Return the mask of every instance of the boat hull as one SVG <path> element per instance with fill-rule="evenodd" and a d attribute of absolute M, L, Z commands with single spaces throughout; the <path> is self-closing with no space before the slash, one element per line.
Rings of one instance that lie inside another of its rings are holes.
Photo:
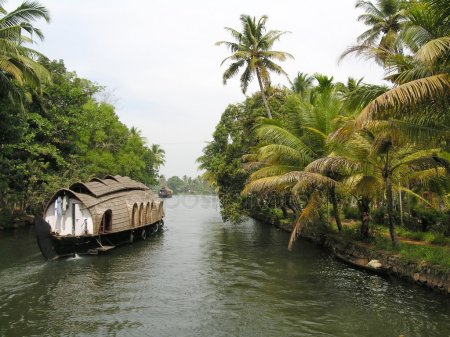
<path fill-rule="evenodd" d="M 51 260 L 56 259 L 60 257 L 71 256 L 75 254 L 96 254 L 100 251 L 105 251 L 105 247 L 113 248 L 120 245 L 132 243 L 138 240 L 145 240 L 150 236 L 158 232 L 163 225 L 163 220 L 157 222 L 136 228 L 131 228 L 123 231 L 110 233 L 104 233 L 99 235 L 67 236 L 61 236 L 51 232 L 51 227 L 46 221 L 39 217 L 35 217 L 35 222 L 38 245 L 44 257 Z"/>

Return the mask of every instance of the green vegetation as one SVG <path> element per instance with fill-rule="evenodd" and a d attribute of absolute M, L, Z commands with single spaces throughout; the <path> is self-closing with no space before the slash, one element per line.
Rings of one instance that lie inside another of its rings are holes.
<path fill-rule="evenodd" d="M 378 249 L 391 252 L 399 255 L 400 257 L 409 262 L 413 262 L 419 264 L 437 265 L 443 268 L 450 269 L 450 246 L 440 246 L 422 245 L 400 242 L 397 247 L 392 247 L 388 239 L 378 238 L 375 242 L 374 246 Z"/>
<path fill-rule="evenodd" d="M 242 33 L 232 28 L 226 27 L 225 29 L 230 32 L 235 41 L 234 42 L 224 41 L 220 41 L 215 44 L 220 45 L 225 44 L 233 54 L 226 58 L 222 63 L 228 61 L 232 62 L 228 69 L 223 73 L 223 81 L 225 85 L 227 80 L 237 75 L 239 69 L 245 67 L 240 79 L 242 92 L 245 94 L 250 82 L 256 73 L 261 95 L 268 118 L 272 118 L 271 111 L 267 101 L 265 89 L 270 83 L 270 71 L 288 76 L 283 69 L 273 61 L 283 61 L 289 58 L 294 58 L 289 53 L 271 50 L 273 45 L 285 32 L 272 30 L 266 33 L 266 26 L 267 16 L 262 16 L 257 22 L 256 18 L 246 15 L 241 15 L 240 19 L 242 26 Z"/>
<path fill-rule="evenodd" d="M 200 176 L 193 178 L 189 177 L 185 175 L 181 178 L 177 176 L 173 176 L 167 179 L 162 174 L 159 178 L 158 184 L 155 188 L 155 190 L 159 190 L 159 188 L 166 186 L 172 190 L 174 194 L 215 194 L 215 189 L 204 179 Z"/>
<path fill-rule="evenodd" d="M 431 244 L 447 245 L 450 232 L 450 65 L 450 15 L 447 2 L 442 0 L 380 0 L 375 3 L 357 0 L 356 6 L 366 12 L 359 17 L 369 28 L 358 37 L 357 43 L 345 50 L 341 57 L 357 56 L 374 61 L 385 69 L 387 85 L 367 84 L 351 78 L 344 84 L 326 75 L 297 73 L 289 88 L 261 87 L 261 92 L 245 99 L 244 103 L 228 106 L 213 135 L 213 141 L 205 147 L 203 156 L 198 159 L 201 168 L 206 170 L 204 177 L 217 186 L 223 220 L 239 222 L 244 215 L 256 215 L 263 212 L 270 218 L 295 219 L 289 247 L 306 227 L 330 230 L 333 225 L 341 235 L 347 235 L 348 218 L 358 220 L 358 230 L 351 229 L 353 239 L 375 242 L 377 247 L 386 249 L 387 232 L 391 243 L 389 249 L 408 259 L 450 266 L 448 248 Z M 265 97 L 273 115 L 264 119 Z M 420 239 L 425 245 L 409 244 L 405 239 Z M 376 233 L 384 233 L 380 238 Z"/>
<path fill-rule="evenodd" d="M 126 175 L 150 185 L 157 183 L 158 167 L 164 163 L 164 151 L 155 144 L 148 148 L 145 140 L 136 128 L 129 129 L 118 119 L 114 106 L 97 98 L 104 88 L 88 80 L 78 77 L 76 73 L 67 71 L 62 61 L 50 61 L 42 55 L 26 47 L 34 36 L 42 38 L 40 30 L 32 26 L 30 22 L 40 18 L 49 19 L 47 10 L 36 2 L 26 2 L 10 13 L 6 13 L 1 6 L 0 36 L 2 55 L 0 65 L 0 127 L 2 131 L 0 135 L 0 216 L 10 218 L 18 214 L 38 212 L 50 196 L 56 189 L 67 186 L 75 181 L 110 174 Z"/>
<path fill-rule="evenodd" d="M 13 11 L 8 13 L 3 6 L 3 0 L 0 4 L 0 71 L 0 84 L 2 96 L 7 96 L 14 103 L 19 104 L 25 100 L 26 93 L 30 93 L 30 91 L 41 91 L 41 85 L 50 81 L 50 76 L 47 70 L 36 60 L 41 54 L 25 45 L 35 43 L 34 37 L 43 40 L 43 33 L 31 24 L 36 20 L 43 19 L 49 22 L 50 18 L 49 14 L 46 8 L 35 2 L 26 1 Z M 25 85 L 28 86 L 28 91 L 21 90 Z"/>

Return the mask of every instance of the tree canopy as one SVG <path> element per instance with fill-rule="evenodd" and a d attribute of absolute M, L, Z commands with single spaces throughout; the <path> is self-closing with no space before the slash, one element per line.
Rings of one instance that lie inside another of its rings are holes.
<path fill-rule="evenodd" d="M 298 234 L 312 227 L 331 228 L 331 213 L 339 233 L 343 230 L 341 214 L 350 216 L 353 208 L 360 222 L 360 235 L 368 241 L 374 222 L 388 226 L 392 244 L 397 245 L 396 224 L 405 225 L 404 217 L 408 215 L 408 227 L 418 228 L 417 224 L 429 221 L 420 216 L 423 207 L 433 209 L 447 218 L 447 222 L 436 222 L 433 229 L 450 235 L 450 114 L 449 105 L 450 91 L 449 56 L 450 52 L 448 2 L 441 0 L 421 0 L 417 1 L 381 0 L 374 2 L 357 0 L 356 7 L 365 11 L 358 19 L 369 27 L 358 38 L 355 45 L 348 48 L 342 56 L 355 55 L 374 60 L 385 69 L 388 85 L 370 84 L 351 78 L 345 83 L 336 82 L 332 77 L 318 73 L 313 76 L 299 72 L 291 83 L 291 88 L 279 89 L 270 86 L 263 89 L 272 93 L 262 104 L 256 100 L 257 96 L 247 97 L 244 103 L 227 106 L 213 135 L 213 141 L 205 147 L 203 156 L 198 159 L 201 168 L 206 170 L 205 177 L 217 186 L 223 220 L 240 221 L 244 215 L 255 216 L 262 211 L 272 214 L 280 209 L 284 218 L 290 218 L 294 225 L 289 247 L 293 244 Z M 230 58 L 234 61 L 224 75 L 224 80 L 234 76 L 252 57 L 242 52 L 239 43 L 219 42 L 228 45 L 234 53 Z M 274 119 L 264 118 L 261 109 L 264 103 L 270 104 Z M 245 41 L 245 33 L 229 29 L 237 41 Z M 242 16 L 244 30 L 250 17 Z M 330 213 L 328 202 L 333 207 Z M 253 19 L 256 28 L 259 23 Z"/>

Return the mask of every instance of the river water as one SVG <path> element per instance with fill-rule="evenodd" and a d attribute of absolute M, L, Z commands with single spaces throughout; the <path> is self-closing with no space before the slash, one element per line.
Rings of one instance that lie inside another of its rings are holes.
<path fill-rule="evenodd" d="M 0 232 L 0 336 L 359 336 L 450 336 L 450 303 L 447 298 L 417 286 L 368 274 L 348 267 L 336 261 L 325 251 L 306 241 L 298 241 L 292 253 L 286 249 L 289 235 L 270 226 L 250 221 L 240 225 L 225 224 L 220 220 L 216 197 L 179 196 L 165 201 L 166 223 L 165 231 L 146 241 L 120 247 L 104 255 L 79 257 L 46 263 L 38 251 L 33 228 L 11 232 Z"/>

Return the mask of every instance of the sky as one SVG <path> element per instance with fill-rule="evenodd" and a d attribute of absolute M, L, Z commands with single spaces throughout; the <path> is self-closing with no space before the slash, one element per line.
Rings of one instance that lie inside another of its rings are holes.
<path fill-rule="evenodd" d="M 313 1 L 297 0 L 208 0 L 130 0 L 126 1 L 106 0 L 39 0 L 51 13 L 51 23 L 39 22 L 34 24 L 44 31 L 45 40 L 34 47 L 51 59 L 63 59 L 68 70 L 106 87 L 104 98 L 116 106 L 116 112 L 123 123 L 139 128 L 149 144 L 158 143 L 166 152 L 166 165 L 159 171 L 166 176 L 181 175 L 195 176 L 199 174 L 195 161 L 202 153 L 203 147 L 211 140 L 214 129 L 227 105 L 243 101 L 245 97 L 240 90 L 238 77 L 223 85 L 221 76 L 226 66 L 220 66 L 221 61 L 229 55 L 225 46 L 215 46 L 215 41 L 231 39 L 223 27 L 240 28 L 239 18 L 242 13 L 254 16 L 268 15 L 267 29 L 290 31 L 273 48 L 291 53 L 295 58 L 281 64 L 292 79 L 299 71 L 311 74 L 318 72 L 331 76 L 340 81 L 346 81 L 349 76 L 356 78 L 364 77 L 365 83 L 380 83 L 383 76 L 382 69 L 366 61 L 349 58 L 338 64 L 338 57 L 366 28 L 356 20 L 360 13 L 354 7 L 355 0 L 317 0 Z M 272 82 L 276 85 L 288 85 L 287 78 L 273 77 Z M 4 6 L 9 10 L 16 7 L 20 1 L 9 1 Z M 251 94 L 258 89 L 256 82 L 249 87 L 247 94 Z"/>

